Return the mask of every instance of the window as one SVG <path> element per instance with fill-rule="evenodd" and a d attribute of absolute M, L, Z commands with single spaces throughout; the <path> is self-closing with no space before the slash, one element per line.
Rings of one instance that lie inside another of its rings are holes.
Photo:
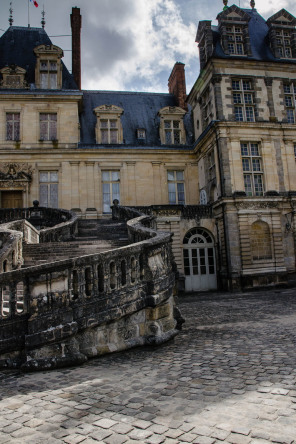
<path fill-rule="evenodd" d="M 145 140 L 146 138 L 146 130 L 144 129 L 137 129 L 137 139 L 141 140 Z"/>
<path fill-rule="evenodd" d="M 15 141 L 19 141 L 20 139 L 20 113 L 6 113 L 6 140 Z"/>
<path fill-rule="evenodd" d="M 181 135 L 180 122 L 179 120 L 175 120 L 169 121 L 171 120 L 166 120 L 164 121 L 165 131 L 165 136 L 166 144 L 180 144 L 181 142 Z"/>
<path fill-rule="evenodd" d="M 260 152 L 260 148 L 258 143 L 246 142 L 248 143 L 241 143 L 241 151 L 245 191 L 247 196 L 263 196 L 263 175 L 262 160 Z"/>
<path fill-rule="evenodd" d="M 116 199 L 120 202 L 120 175 L 119 171 L 102 171 L 102 179 L 103 201 L 103 213 L 111 213 L 111 205 L 113 204 L 113 200 Z"/>
<path fill-rule="evenodd" d="M 185 203 L 184 181 L 184 171 L 178 170 L 176 171 L 169 171 L 167 172 L 168 184 L 169 204 L 177 204 L 184 205 Z"/>
<path fill-rule="evenodd" d="M 40 85 L 41 89 L 57 89 L 57 62 L 54 60 L 41 60 L 40 63 Z"/>
<path fill-rule="evenodd" d="M 55 113 L 40 113 L 40 140 L 45 141 L 50 141 L 57 140 L 57 114 Z"/>
<path fill-rule="evenodd" d="M 2 75 L 2 82 L 0 82 L 1 88 L 16 89 L 24 89 L 28 87 L 27 83 L 25 79 L 26 70 L 18 66 L 14 65 L 9 65 L 11 66 L 6 66 L 0 70 L 0 74 Z"/>
<path fill-rule="evenodd" d="M 54 45 L 40 45 L 33 50 L 36 56 L 35 77 L 35 81 L 37 88 L 44 89 L 62 89 L 62 65 L 61 58 L 63 57 L 63 53 L 62 49 Z"/>
<path fill-rule="evenodd" d="M 96 142 L 100 144 L 118 144 L 123 143 L 123 134 L 121 122 L 121 116 L 123 113 L 123 109 L 118 107 L 114 105 L 103 105 L 94 109 L 94 113 L 95 113 L 97 117 L 96 132 Z"/>
<path fill-rule="evenodd" d="M 178 107 L 166 107 L 161 109 L 158 113 L 160 117 L 160 136 L 161 144 L 170 145 L 177 145 L 184 144 L 186 140 L 183 118 L 186 113 L 187 112 Z"/>
<path fill-rule="evenodd" d="M 233 101 L 234 105 L 234 110 L 235 120 L 238 121 L 255 122 L 254 92 L 250 80 L 234 79 L 236 80 L 232 80 Z"/>
<path fill-rule="evenodd" d="M 227 47 L 229 54 L 242 55 L 244 54 L 243 39 L 243 28 L 240 26 L 234 25 L 236 26 L 228 26 L 226 27 L 227 39 Z"/>
<path fill-rule="evenodd" d="M 295 115 L 296 95 L 296 82 L 292 82 L 292 83 L 283 85 L 284 90 L 285 106 L 287 118 L 288 123 L 295 123 Z"/>
<path fill-rule="evenodd" d="M 58 171 L 41 171 L 39 177 L 39 196 L 40 206 L 45 207 L 58 208 Z"/>
<path fill-rule="evenodd" d="M 101 119 L 100 122 L 101 142 L 101 143 L 106 144 L 117 144 L 118 142 L 118 123 L 117 119 Z"/>
<path fill-rule="evenodd" d="M 216 177 L 215 164 L 215 159 L 214 150 L 212 150 L 208 155 L 208 162 L 209 180 L 215 179 L 214 178 Z"/>
<path fill-rule="evenodd" d="M 276 33 L 276 49 L 279 57 L 282 58 L 292 58 L 291 41 L 291 32 L 288 30 L 277 30 Z"/>

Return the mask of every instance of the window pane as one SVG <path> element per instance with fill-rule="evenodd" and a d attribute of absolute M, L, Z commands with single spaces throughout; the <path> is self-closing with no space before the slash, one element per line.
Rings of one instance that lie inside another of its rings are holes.
<path fill-rule="evenodd" d="M 168 120 L 164 121 L 164 127 L 167 128 L 171 128 L 171 121 L 166 121 Z"/>
<path fill-rule="evenodd" d="M 168 183 L 169 200 L 169 203 L 172 204 L 176 204 L 176 199 L 175 184 L 173 183 Z"/>
<path fill-rule="evenodd" d="M 120 200 L 120 192 L 119 183 L 113 183 L 112 186 L 112 202 L 115 198 L 116 199 Z"/>
<path fill-rule="evenodd" d="M 177 183 L 178 200 L 178 204 L 185 204 L 185 199 L 184 188 L 184 184 L 182 183 Z"/>
<path fill-rule="evenodd" d="M 101 130 L 101 142 L 105 144 L 108 143 L 108 130 Z"/>
<path fill-rule="evenodd" d="M 50 73 L 49 77 L 50 79 L 50 86 L 49 84 L 50 89 L 57 89 L 57 74 L 55 73 Z"/>
<path fill-rule="evenodd" d="M 250 161 L 249 159 L 243 158 L 242 161 L 243 167 L 243 171 L 250 171 Z"/>
<path fill-rule="evenodd" d="M 58 184 L 50 184 L 50 202 L 49 206 L 52 208 L 58 208 Z"/>
<path fill-rule="evenodd" d="M 243 121 L 243 111 L 242 107 L 235 107 L 235 120 L 238 121 Z"/>
<path fill-rule="evenodd" d="M 292 109 L 287 109 L 287 117 L 288 123 L 294 123 L 295 121 L 294 114 L 294 110 Z"/>
<path fill-rule="evenodd" d="M 58 173 L 56 172 L 50 172 L 50 182 L 58 182 Z"/>
<path fill-rule="evenodd" d="M 240 90 L 240 82 L 237 80 L 233 80 L 232 83 L 232 89 L 235 90 Z"/>
<path fill-rule="evenodd" d="M 43 207 L 48 207 L 48 184 L 40 184 L 39 191 L 39 198 L 40 206 Z"/>
<path fill-rule="evenodd" d="M 48 73 L 40 73 L 40 85 L 41 89 L 47 89 L 48 87 Z"/>
<path fill-rule="evenodd" d="M 252 196 L 253 193 L 252 192 L 251 175 L 244 175 L 244 181 L 245 191 L 247 195 L 248 196 Z"/>
<path fill-rule="evenodd" d="M 250 144 L 251 148 L 251 155 L 254 156 L 259 156 L 259 149 L 258 144 L 254 144 L 252 143 Z"/>
<path fill-rule="evenodd" d="M 118 131 L 116 130 L 111 130 L 110 133 L 110 143 L 117 143 L 118 141 Z"/>
<path fill-rule="evenodd" d="M 248 144 L 244 143 L 242 143 L 241 146 L 241 154 L 244 156 L 249 155 Z"/>
<path fill-rule="evenodd" d="M 117 120 L 110 120 L 110 128 L 117 128 Z"/>
<path fill-rule="evenodd" d="M 239 93 L 234 93 L 233 96 L 233 100 L 235 104 L 238 104 L 242 103 L 241 98 L 241 94 Z"/>
<path fill-rule="evenodd" d="M 165 142 L 166 144 L 170 144 L 172 143 L 171 136 L 171 131 L 166 130 L 165 133 Z"/>
<path fill-rule="evenodd" d="M 260 196 L 258 195 L 263 195 L 263 186 L 262 175 L 254 175 L 254 187 L 255 195 Z"/>
<path fill-rule="evenodd" d="M 261 163 L 259 158 L 254 158 L 253 157 L 252 162 L 253 171 L 261 171 Z"/>
<path fill-rule="evenodd" d="M 184 172 L 182 171 L 178 171 L 177 170 L 176 175 L 177 180 L 184 180 Z"/>
<path fill-rule="evenodd" d="M 246 120 L 250 122 L 253 122 L 254 120 L 254 111 L 252 107 L 246 107 Z"/>
<path fill-rule="evenodd" d="M 175 180 L 175 176 L 174 171 L 169 171 L 167 172 L 168 180 L 174 181 Z"/>
<path fill-rule="evenodd" d="M 110 179 L 110 172 L 108 171 L 102 171 L 102 177 L 103 181 L 109 181 Z"/>
<path fill-rule="evenodd" d="M 112 171 L 111 173 L 112 181 L 118 181 L 119 179 L 119 172 L 117 171 Z"/>
<path fill-rule="evenodd" d="M 48 182 L 48 172 L 40 172 L 40 182 Z"/>
<path fill-rule="evenodd" d="M 101 120 L 100 123 L 100 127 L 103 128 L 108 128 L 108 121 L 106 120 Z"/>

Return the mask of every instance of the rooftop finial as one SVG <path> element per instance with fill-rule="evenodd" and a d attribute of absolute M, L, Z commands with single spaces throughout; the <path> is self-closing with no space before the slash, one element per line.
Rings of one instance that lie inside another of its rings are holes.
<path fill-rule="evenodd" d="M 13 22 L 13 14 L 12 16 L 13 10 L 12 5 L 12 1 L 10 2 L 10 6 L 9 13 L 10 11 L 9 21 L 8 19 L 10 26 L 12 26 Z"/>
<path fill-rule="evenodd" d="M 251 0 L 250 3 L 251 8 L 254 9 L 255 7 L 255 1 L 253 0 Z"/>
<path fill-rule="evenodd" d="M 45 11 L 44 6 L 43 4 L 43 9 L 41 13 L 42 17 L 41 23 L 43 30 L 44 28 L 46 23 L 45 20 Z"/>
<path fill-rule="evenodd" d="M 226 10 L 228 8 L 227 3 L 228 5 L 228 0 L 223 0 L 224 7 L 223 10 Z"/>

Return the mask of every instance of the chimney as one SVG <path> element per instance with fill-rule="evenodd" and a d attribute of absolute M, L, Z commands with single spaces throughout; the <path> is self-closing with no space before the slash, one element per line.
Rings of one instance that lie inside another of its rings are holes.
<path fill-rule="evenodd" d="M 177 101 L 177 105 L 187 111 L 188 109 L 186 102 L 186 96 L 187 98 L 186 92 L 185 69 L 185 65 L 177 61 L 174 66 L 170 76 L 168 82 L 169 93 L 173 94 Z"/>
<path fill-rule="evenodd" d="M 79 89 L 81 89 L 81 25 L 82 21 L 80 13 L 80 8 L 76 7 L 73 7 L 71 17 L 70 15 L 71 20 L 72 38 L 72 73 L 75 81 Z"/>

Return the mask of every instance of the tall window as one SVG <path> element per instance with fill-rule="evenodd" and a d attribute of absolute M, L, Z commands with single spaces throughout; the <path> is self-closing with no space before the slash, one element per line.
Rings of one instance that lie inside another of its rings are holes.
<path fill-rule="evenodd" d="M 167 174 L 168 182 L 168 186 L 169 204 L 185 204 L 184 178 L 184 171 L 178 170 L 174 171 L 168 171 Z"/>
<path fill-rule="evenodd" d="M 287 30 L 277 30 L 276 33 L 276 46 L 279 57 L 286 58 L 290 58 L 292 57 L 291 44 L 291 32 Z"/>
<path fill-rule="evenodd" d="M 263 174 L 262 161 L 259 144 L 257 143 L 245 142 L 247 143 L 241 143 L 241 150 L 242 162 L 244 178 L 244 185 L 247 196 L 263 196 Z"/>
<path fill-rule="evenodd" d="M 251 249 L 253 260 L 261 260 L 272 259 L 271 238 L 269 226 L 266 222 L 262 221 L 257 221 L 252 224 L 251 229 Z"/>
<path fill-rule="evenodd" d="M 54 208 L 58 208 L 58 171 L 41 171 L 39 177 L 39 196 L 40 206 Z"/>
<path fill-rule="evenodd" d="M 57 114 L 55 113 L 40 113 L 40 140 L 46 141 L 57 140 Z"/>
<path fill-rule="evenodd" d="M 20 140 L 20 113 L 6 113 L 6 140 L 16 141 Z"/>
<path fill-rule="evenodd" d="M 288 123 L 295 123 L 295 116 L 296 96 L 296 81 L 294 84 L 293 82 L 290 84 L 285 84 L 283 85 L 284 89 L 285 105 Z"/>
<path fill-rule="evenodd" d="M 240 26 L 234 25 L 236 26 L 228 26 L 226 27 L 227 37 L 227 46 L 229 54 L 235 54 L 240 55 L 244 54 L 243 41 L 243 28 Z"/>
<path fill-rule="evenodd" d="M 101 139 L 101 143 L 106 144 L 117 144 L 118 142 L 118 119 L 101 119 L 100 122 Z"/>
<path fill-rule="evenodd" d="M 113 200 L 116 199 L 120 202 L 120 175 L 119 171 L 102 171 L 102 179 L 103 201 L 103 213 L 111 213 L 111 205 L 113 204 Z"/>
<path fill-rule="evenodd" d="M 255 122 L 254 97 L 254 92 L 252 88 L 252 84 L 250 80 L 234 79 L 232 82 L 233 99 L 234 107 L 235 120 L 238 121 Z"/>
<path fill-rule="evenodd" d="M 165 120 L 164 122 L 165 134 L 165 138 L 166 144 L 180 144 L 181 142 L 181 132 L 180 121 L 178 120 Z"/>
<path fill-rule="evenodd" d="M 214 150 L 212 149 L 210 153 L 208 155 L 208 164 L 209 176 L 209 180 L 211 180 L 215 178 L 216 176 L 215 163 L 215 159 Z"/>
<path fill-rule="evenodd" d="M 45 60 L 41 60 L 40 63 L 40 85 L 41 89 L 57 89 L 57 61 Z"/>

